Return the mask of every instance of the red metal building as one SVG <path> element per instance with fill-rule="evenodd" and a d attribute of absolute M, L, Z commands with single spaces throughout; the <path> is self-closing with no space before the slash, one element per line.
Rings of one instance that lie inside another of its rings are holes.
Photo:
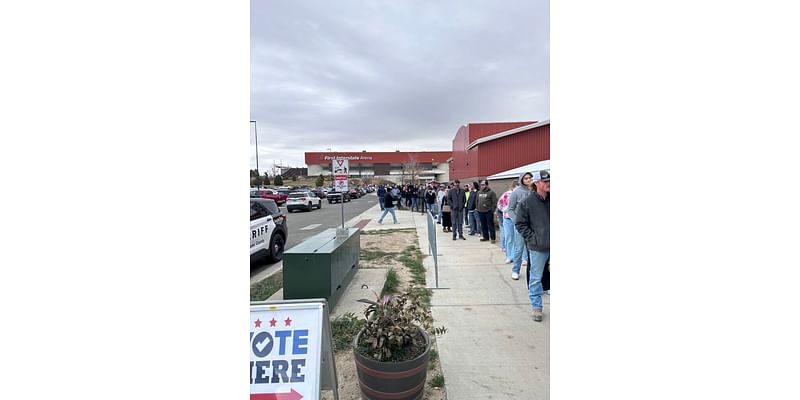
<path fill-rule="evenodd" d="M 449 179 L 472 180 L 481 179 L 494 174 L 521 166 L 550 158 L 550 130 L 549 121 L 539 122 L 527 121 L 519 122 L 473 123 L 460 127 L 453 141 L 452 159 L 450 163 Z"/>

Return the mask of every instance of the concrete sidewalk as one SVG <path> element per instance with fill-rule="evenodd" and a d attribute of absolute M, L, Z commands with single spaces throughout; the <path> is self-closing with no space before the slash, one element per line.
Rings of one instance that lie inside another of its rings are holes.
<path fill-rule="evenodd" d="M 438 271 L 439 289 L 433 289 L 432 311 L 436 326 L 445 326 L 448 333 L 437 338 L 438 350 L 442 366 L 448 398 L 461 400 L 482 399 L 517 399 L 532 400 L 549 398 L 550 296 L 544 295 L 545 314 L 543 322 L 534 322 L 531 317 L 531 307 L 523 268 L 523 276 L 517 281 L 511 280 L 511 264 L 505 264 L 505 257 L 498 244 L 479 241 L 480 236 L 464 236 L 468 239 L 452 241 L 452 234 L 442 232 L 441 224 L 435 224 L 439 266 Z M 405 211 L 397 211 L 398 225 L 391 224 L 391 215 L 386 215 L 383 225 L 376 224 L 382 210 L 376 205 L 353 220 L 370 220 L 363 230 L 417 228 L 420 250 L 425 254 L 426 280 L 428 288 L 435 288 L 433 257 L 428 255 L 427 221 L 424 213 Z M 357 286 L 351 284 L 350 290 L 357 290 Z"/>
<path fill-rule="evenodd" d="M 550 295 L 544 294 L 544 322 L 534 322 L 531 317 L 531 308 L 524 274 L 517 282 L 511 279 L 511 264 L 505 264 L 505 257 L 498 244 L 479 241 L 480 236 L 464 236 L 468 239 L 452 241 L 452 233 L 443 233 L 441 225 L 435 224 L 438 253 L 438 290 L 436 284 L 433 257 L 429 256 L 427 221 L 424 214 L 407 210 L 397 211 L 398 224 L 393 224 L 391 215 L 387 214 L 382 225 L 377 223 L 381 211 L 378 204 L 345 223 L 347 227 L 358 226 L 367 231 L 390 229 L 416 228 L 421 251 L 425 256 L 426 280 L 428 288 L 433 288 L 432 311 L 436 326 L 446 326 L 447 333 L 437 338 L 438 352 L 443 371 L 448 399 L 460 400 L 509 399 L 536 400 L 549 398 Z M 355 300 L 374 296 L 368 288 L 379 288 L 383 286 L 386 269 L 358 270 L 338 304 L 331 311 L 331 319 L 350 311 L 361 316 L 365 305 Z M 281 290 L 272 299 L 283 298 Z"/>

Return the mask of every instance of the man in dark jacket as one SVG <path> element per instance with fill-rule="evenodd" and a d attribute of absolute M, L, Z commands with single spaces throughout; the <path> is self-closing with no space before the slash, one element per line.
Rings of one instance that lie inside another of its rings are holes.
<path fill-rule="evenodd" d="M 451 208 L 451 218 L 452 224 L 453 240 L 457 240 L 457 235 L 461 240 L 466 240 L 463 234 L 463 220 L 464 222 L 463 214 L 466 201 L 466 196 L 464 191 L 460 184 L 460 180 L 455 180 L 452 188 L 448 190 L 447 197 L 447 201 Z"/>
<path fill-rule="evenodd" d="M 436 193 L 432 187 L 428 184 L 425 194 L 425 200 L 429 211 L 435 220 L 436 216 L 435 214 L 436 210 L 435 203 L 437 199 Z"/>
<path fill-rule="evenodd" d="M 550 225 L 549 216 L 549 202 L 550 181 L 549 170 L 533 172 L 534 191 L 525 198 L 519 205 L 516 211 L 517 217 L 515 226 L 525 241 L 530 258 L 529 294 L 533 310 L 533 320 L 539 322 L 543 320 L 542 285 L 541 280 L 545 265 L 549 257 L 549 229 Z"/>
<path fill-rule="evenodd" d="M 482 235 L 481 241 L 487 241 L 491 239 L 492 244 L 496 242 L 496 234 L 494 224 L 493 215 L 495 211 L 498 198 L 495 192 L 489 188 L 489 183 L 487 179 L 480 182 L 480 189 L 477 193 L 477 201 L 476 210 L 479 216 Z"/>
<path fill-rule="evenodd" d="M 470 231 L 468 234 L 472 236 L 478 234 L 479 225 L 478 224 L 478 218 L 476 209 L 477 203 L 477 193 L 479 186 L 478 181 L 473 181 L 471 190 L 467 200 L 467 204 L 466 208 L 469 220 L 469 227 Z"/>

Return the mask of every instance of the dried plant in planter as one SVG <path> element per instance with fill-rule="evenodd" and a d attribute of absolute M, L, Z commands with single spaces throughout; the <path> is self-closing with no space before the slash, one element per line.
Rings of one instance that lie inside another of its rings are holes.
<path fill-rule="evenodd" d="M 413 290 L 397 295 L 386 295 L 381 298 L 376 295 L 377 301 L 362 299 L 358 301 L 369 304 L 364 313 L 366 318 L 358 339 L 356 350 L 365 357 L 384 362 L 394 362 L 410 360 L 424 353 L 428 344 L 423 332 L 439 336 L 447 331 L 444 327 L 432 328 L 433 319 L 429 310 L 425 308 L 418 296 L 411 295 Z"/>

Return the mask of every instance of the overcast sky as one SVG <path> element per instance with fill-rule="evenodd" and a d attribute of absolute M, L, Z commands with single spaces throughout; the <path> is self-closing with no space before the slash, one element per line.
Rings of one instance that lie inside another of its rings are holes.
<path fill-rule="evenodd" d="M 251 1 L 251 120 L 257 121 L 259 165 L 262 172 L 281 160 L 286 165 L 304 167 L 304 151 L 446 151 L 452 149 L 452 141 L 459 127 L 468 123 L 549 119 L 549 2 L 539 0 L 489 1 L 310 1 L 306 0 L 276 1 Z M 251 168 L 255 168 L 255 134 L 250 123 Z"/>

